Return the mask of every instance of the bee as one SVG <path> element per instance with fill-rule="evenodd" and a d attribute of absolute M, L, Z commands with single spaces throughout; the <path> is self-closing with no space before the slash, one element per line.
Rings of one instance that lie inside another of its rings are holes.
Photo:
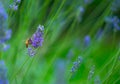
<path fill-rule="evenodd" d="M 28 45 L 32 44 L 32 41 L 30 37 L 29 40 L 28 38 L 25 42 L 26 46 L 27 49 L 28 47 Z"/>

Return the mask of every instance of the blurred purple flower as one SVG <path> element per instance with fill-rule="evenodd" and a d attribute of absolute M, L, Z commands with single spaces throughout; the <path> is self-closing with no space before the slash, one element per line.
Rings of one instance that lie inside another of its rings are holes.
<path fill-rule="evenodd" d="M 72 65 L 71 72 L 73 73 L 77 71 L 83 60 L 83 59 L 80 55 L 74 63 L 73 61 L 73 67 Z"/>
<path fill-rule="evenodd" d="M 74 54 L 73 49 L 70 49 L 67 54 L 68 55 L 66 55 L 69 60 L 73 58 Z"/>
<path fill-rule="evenodd" d="M 7 44 L 3 44 L 3 51 L 5 51 L 9 49 L 10 47 L 11 46 Z"/>
<path fill-rule="evenodd" d="M 5 33 L 6 36 L 5 37 L 6 40 L 9 40 L 11 38 L 12 30 L 10 29 L 8 30 L 6 30 Z"/>
<path fill-rule="evenodd" d="M 14 3 L 9 6 L 10 8 L 11 9 L 15 11 L 19 10 L 18 9 L 19 3 L 20 5 L 21 0 L 15 0 Z"/>
<path fill-rule="evenodd" d="M 20 0 L 16 0 L 16 3 L 20 3 L 22 1 Z"/>
<path fill-rule="evenodd" d="M 4 29 L 2 28 L 6 27 L 6 21 L 8 17 L 8 16 L 1 2 L 0 3 L 0 29 Z"/>
<path fill-rule="evenodd" d="M 99 29 L 96 34 L 96 39 L 99 40 L 100 40 L 103 33 L 103 29 Z"/>
<path fill-rule="evenodd" d="M 99 76 L 96 76 L 94 82 L 94 84 L 102 84 Z"/>
<path fill-rule="evenodd" d="M 80 23 L 82 20 L 83 15 L 85 11 L 85 8 L 82 6 L 80 6 L 77 11 L 77 18 Z"/>
<path fill-rule="evenodd" d="M 0 23 L 0 50 L 6 51 L 10 46 L 4 43 L 7 41 L 11 38 L 11 36 L 12 30 L 8 29 L 7 28 L 7 20 L 8 16 L 6 12 L 5 11 L 5 10 L 2 5 L 2 3 L 0 3 L 0 20 L 1 18 Z"/>
<path fill-rule="evenodd" d="M 111 10 L 114 12 L 120 11 L 120 0 L 114 0 L 111 7 Z"/>
<path fill-rule="evenodd" d="M 35 50 L 32 49 L 34 48 L 28 47 L 28 55 L 32 57 L 33 56 L 36 54 Z"/>
<path fill-rule="evenodd" d="M 12 30 L 8 29 L 10 30 L 6 30 L 0 29 L 1 30 L 0 33 L 0 43 L 4 43 L 11 38 Z"/>
<path fill-rule="evenodd" d="M 15 11 L 19 10 L 18 9 L 18 5 L 14 4 L 9 6 L 11 7 L 10 8 Z"/>
<path fill-rule="evenodd" d="M 85 11 L 84 7 L 80 6 L 79 9 L 80 13 L 84 13 Z"/>
<path fill-rule="evenodd" d="M 1 2 L 0 3 L 0 18 L 1 20 L 0 21 L 6 20 L 8 17 L 8 16 Z"/>
<path fill-rule="evenodd" d="M 118 30 L 120 30 L 120 19 L 116 16 L 114 16 L 113 19 L 113 26 Z"/>
<path fill-rule="evenodd" d="M 84 0 L 84 3 L 87 4 L 91 4 L 94 0 Z"/>
<path fill-rule="evenodd" d="M 90 43 L 91 39 L 89 35 L 88 35 L 84 37 L 84 44 L 86 47 L 90 45 Z"/>
<path fill-rule="evenodd" d="M 94 74 L 95 70 L 95 65 L 93 65 L 90 70 L 88 76 L 88 80 L 91 80 Z"/>
<path fill-rule="evenodd" d="M 111 17 L 107 17 L 106 16 L 105 21 L 108 23 L 113 25 L 111 26 L 117 30 L 120 30 L 120 19 L 116 16 L 112 16 Z"/>
<path fill-rule="evenodd" d="M 9 84 L 8 80 L 7 79 L 7 69 L 3 60 L 0 60 L 0 84 Z"/>
<path fill-rule="evenodd" d="M 65 77 L 66 63 L 66 61 L 64 60 L 60 60 L 62 59 L 58 60 L 57 61 L 55 64 L 55 70 L 56 74 L 55 72 L 56 76 L 56 83 L 54 84 L 66 84 Z"/>

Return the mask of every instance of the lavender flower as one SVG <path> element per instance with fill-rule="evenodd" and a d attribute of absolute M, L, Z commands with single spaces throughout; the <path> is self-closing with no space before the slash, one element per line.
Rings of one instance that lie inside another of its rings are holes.
<path fill-rule="evenodd" d="M 0 20 L 1 18 L 0 23 L 1 21 L 0 26 L 0 50 L 2 50 L 6 51 L 10 46 L 4 43 L 7 41 L 11 38 L 11 33 L 13 32 L 9 29 L 7 29 L 7 20 L 8 16 L 7 13 L 6 13 L 4 8 L 3 7 L 1 2 L 0 5 Z"/>
<path fill-rule="evenodd" d="M 20 0 L 16 0 L 16 3 L 20 3 L 22 1 Z"/>
<path fill-rule="evenodd" d="M 7 20 L 8 16 L 1 2 L 0 3 L 0 29 L 4 28 L 5 26 L 6 28 L 6 22 L 5 21 Z"/>
<path fill-rule="evenodd" d="M 79 67 L 83 60 L 83 58 L 79 56 L 75 62 L 73 62 L 73 65 L 71 71 L 73 73 L 77 71 Z"/>
<path fill-rule="evenodd" d="M 101 84 L 101 81 L 99 76 L 96 76 L 94 82 L 94 84 Z"/>
<path fill-rule="evenodd" d="M 10 39 L 12 31 L 11 30 L 7 30 L 1 29 L 0 34 L 0 43 L 4 42 Z"/>
<path fill-rule="evenodd" d="M 114 0 L 111 7 L 111 10 L 114 12 L 120 11 L 120 0 Z"/>
<path fill-rule="evenodd" d="M 32 36 L 30 39 L 30 46 L 28 48 L 28 54 L 29 56 L 33 56 L 37 53 L 36 52 L 35 50 L 39 47 L 41 47 L 44 40 L 43 37 L 44 26 L 39 25 L 36 31 Z"/>
<path fill-rule="evenodd" d="M 36 54 L 35 50 L 32 49 L 34 48 L 28 47 L 28 55 L 32 57 L 33 56 Z"/>
<path fill-rule="evenodd" d="M 84 37 L 84 44 L 86 47 L 89 46 L 91 39 L 89 35 L 88 35 Z"/>
<path fill-rule="evenodd" d="M 108 23 L 113 25 L 111 26 L 117 30 L 120 30 L 120 20 L 117 16 L 113 16 L 111 17 L 107 17 L 106 16 L 105 21 Z"/>
<path fill-rule="evenodd" d="M 84 0 L 84 3 L 87 4 L 91 4 L 94 0 Z"/>
<path fill-rule="evenodd" d="M 5 42 L 11 38 L 12 31 L 10 29 L 8 30 L 1 29 L 0 34 L 0 43 L 4 43 Z"/>
<path fill-rule="evenodd" d="M 18 5 L 13 5 L 12 8 L 13 6 L 13 10 L 17 11 L 18 9 Z"/>
<path fill-rule="evenodd" d="M 77 18 L 80 23 L 82 20 L 83 15 L 85 11 L 85 8 L 82 6 L 80 6 L 77 11 Z"/>
<path fill-rule="evenodd" d="M 0 84 L 9 84 L 7 78 L 7 69 L 3 60 L 0 60 Z"/>
<path fill-rule="evenodd" d="M 82 13 L 86 12 L 85 11 L 84 7 L 80 6 L 79 9 L 80 12 Z"/>
<path fill-rule="evenodd" d="M 21 0 L 15 0 L 14 3 L 9 6 L 10 8 L 11 9 L 15 11 L 19 10 L 18 9 L 19 3 L 20 5 Z"/>
<path fill-rule="evenodd" d="M 19 10 L 18 9 L 18 5 L 12 4 L 14 5 L 10 5 L 10 8 L 15 11 Z"/>
<path fill-rule="evenodd" d="M 90 70 L 88 76 L 88 80 L 91 80 L 94 74 L 95 70 L 95 65 L 93 65 Z"/>
<path fill-rule="evenodd" d="M 37 47 L 42 46 L 43 40 L 44 42 L 43 35 L 44 26 L 39 25 L 37 30 L 33 35 L 31 39 L 32 41 L 32 46 L 35 48 L 39 48 Z"/>
<path fill-rule="evenodd" d="M 0 50 L 5 51 L 7 51 L 10 47 L 10 45 L 8 44 L 2 43 L 4 44 L 0 44 Z"/>
<path fill-rule="evenodd" d="M 120 30 L 120 19 L 116 16 L 114 16 L 113 19 L 113 26 L 118 30 Z"/>

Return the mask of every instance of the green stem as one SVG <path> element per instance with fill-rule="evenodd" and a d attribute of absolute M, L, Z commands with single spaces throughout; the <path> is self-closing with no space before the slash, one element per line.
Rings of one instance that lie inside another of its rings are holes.
<path fill-rule="evenodd" d="M 45 37 L 47 33 L 52 24 L 55 20 L 55 19 L 58 15 L 62 8 L 66 0 L 63 0 L 59 8 L 56 13 L 53 17 L 49 24 L 48 23 L 49 28 L 46 29 L 45 35 Z"/>
<path fill-rule="evenodd" d="M 103 83 L 110 77 L 114 68 L 117 61 L 118 55 L 119 57 L 120 50 L 120 49 L 119 49 L 116 55 L 115 55 L 113 64 L 110 71 L 103 81 Z"/>
<path fill-rule="evenodd" d="M 29 59 L 29 58 L 28 56 L 20 68 L 17 72 L 13 74 L 10 81 L 12 82 L 13 80 L 16 76 L 17 75 L 18 75 L 23 68 L 25 64 L 26 64 Z"/>
<path fill-rule="evenodd" d="M 31 67 L 33 62 L 35 58 L 36 57 L 32 58 L 32 59 L 24 75 L 22 80 L 22 84 L 25 84 L 23 83 L 25 78 L 25 77 L 30 69 L 30 67 Z"/>

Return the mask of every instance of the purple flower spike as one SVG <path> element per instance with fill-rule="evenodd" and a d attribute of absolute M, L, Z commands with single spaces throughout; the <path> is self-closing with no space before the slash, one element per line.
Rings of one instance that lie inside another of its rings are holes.
<path fill-rule="evenodd" d="M 79 68 L 83 60 L 83 59 L 80 55 L 75 62 L 74 62 L 72 67 L 71 70 L 72 73 L 76 72 Z"/>
<path fill-rule="evenodd" d="M 6 40 L 9 40 L 11 38 L 12 30 L 10 29 L 5 31 L 6 37 L 5 35 Z"/>
<path fill-rule="evenodd" d="M 113 0 L 111 8 L 112 12 L 118 12 L 120 10 L 120 6 L 119 3 L 120 5 L 120 0 Z"/>
<path fill-rule="evenodd" d="M 90 36 L 86 35 L 88 36 L 85 36 L 84 41 L 85 46 L 89 46 L 91 40 Z"/>
<path fill-rule="evenodd" d="M 5 43 L 7 41 L 11 38 L 11 36 L 12 30 L 6 28 L 9 28 L 7 26 L 7 22 L 8 16 L 1 2 L 0 3 L 0 51 L 3 50 L 1 51 L 6 51 L 10 46 Z"/>
<path fill-rule="evenodd" d="M 11 10 L 17 11 L 20 3 L 21 3 L 21 0 L 15 0 L 14 3 L 9 6 Z"/>
<path fill-rule="evenodd" d="M 110 17 L 106 17 L 105 20 L 107 23 L 112 24 L 112 27 L 117 30 L 120 30 L 120 19 L 116 16 L 112 16 Z"/>
<path fill-rule="evenodd" d="M 84 0 L 84 3 L 87 4 L 91 4 L 94 0 Z"/>
<path fill-rule="evenodd" d="M 18 5 L 12 4 L 14 5 L 10 5 L 10 8 L 15 11 L 19 10 L 18 9 Z"/>
<path fill-rule="evenodd" d="M 93 65 L 90 70 L 88 76 L 88 80 L 91 80 L 92 79 L 95 72 L 95 65 Z"/>
<path fill-rule="evenodd" d="M 6 30 L 0 29 L 1 30 L 0 33 L 0 50 L 5 51 L 10 48 L 10 45 L 6 44 L 5 42 L 9 40 L 11 37 L 11 35 L 12 31 L 10 30 Z"/>
<path fill-rule="evenodd" d="M 120 30 L 120 19 L 116 16 L 114 16 L 113 19 L 113 26 L 118 30 Z"/>
<path fill-rule="evenodd" d="M 1 30 L 1 29 L 6 28 L 6 21 L 8 17 L 8 16 L 1 2 L 0 3 L 0 32 Z"/>
<path fill-rule="evenodd" d="M 9 17 L 8 16 L 1 2 L 0 5 L 0 17 L 1 21 L 4 20 L 5 20 Z"/>
<path fill-rule="evenodd" d="M 5 51 L 9 49 L 10 47 L 10 45 L 4 44 L 3 47 L 4 52 Z"/>
<path fill-rule="evenodd" d="M 1 30 L 0 34 L 1 32 L 0 37 L 0 43 L 4 43 L 11 38 L 12 30 L 8 29 L 10 30 L 5 30 L 1 29 Z"/>
<path fill-rule="evenodd" d="M 36 49 L 41 46 L 42 46 L 43 40 L 44 42 L 43 34 L 44 26 L 39 25 L 36 31 L 29 40 L 28 54 L 30 56 L 34 56 L 36 53 Z"/>
<path fill-rule="evenodd" d="M 30 47 L 28 47 L 28 55 L 32 57 L 33 56 L 37 53 Z"/>
<path fill-rule="evenodd" d="M 21 1 L 22 0 L 17 0 L 16 3 L 20 3 Z"/>
<path fill-rule="evenodd" d="M 34 48 L 38 48 L 40 45 L 41 47 L 44 40 L 43 37 L 43 33 L 44 27 L 40 25 L 39 25 L 37 30 L 33 35 L 31 39 L 32 41 L 32 45 Z"/>

